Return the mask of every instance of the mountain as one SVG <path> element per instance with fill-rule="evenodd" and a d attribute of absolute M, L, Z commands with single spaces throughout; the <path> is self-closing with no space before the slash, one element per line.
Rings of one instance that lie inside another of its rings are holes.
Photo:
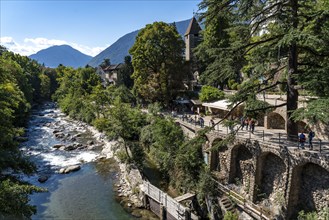
<path fill-rule="evenodd" d="M 91 61 L 87 64 L 94 67 L 95 67 L 101 64 L 104 60 L 104 59 L 109 58 L 111 63 L 114 64 L 122 63 L 124 61 L 124 57 L 128 55 L 129 55 L 129 50 L 133 45 L 135 41 L 135 39 L 137 35 L 140 30 L 139 30 L 132 32 L 125 35 L 118 39 L 117 41 L 90 60 Z M 176 27 L 179 34 L 180 34 L 183 38 L 190 21 L 190 19 L 182 21 L 178 22 L 175 22 Z"/>
<path fill-rule="evenodd" d="M 35 54 L 29 56 L 29 58 L 36 60 L 41 64 L 43 64 L 48 67 L 54 68 L 61 64 L 65 66 L 70 66 L 76 68 L 80 67 L 84 67 L 92 58 L 92 57 L 82 53 L 79 51 L 67 45 L 61 45 L 59 46 L 53 46 L 46 49 L 40 51 Z"/>

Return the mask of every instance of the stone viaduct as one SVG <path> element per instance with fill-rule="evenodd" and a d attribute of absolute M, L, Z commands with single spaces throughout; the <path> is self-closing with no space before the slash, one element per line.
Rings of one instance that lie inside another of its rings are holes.
<path fill-rule="evenodd" d="M 245 198 L 257 204 L 268 211 L 273 217 L 277 215 L 285 216 L 286 219 L 290 219 L 295 218 L 300 210 L 311 211 L 318 211 L 329 206 L 329 154 L 316 152 L 302 151 L 284 144 L 279 145 L 260 140 L 254 140 L 241 137 L 235 137 L 233 141 L 227 145 L 218 147 L 218 143 L 228 135 L 212 131 L 206 135 L 208 140 L 203 149 L 205 160 L 213 174 L 219 182 L 231 188 Z"/>

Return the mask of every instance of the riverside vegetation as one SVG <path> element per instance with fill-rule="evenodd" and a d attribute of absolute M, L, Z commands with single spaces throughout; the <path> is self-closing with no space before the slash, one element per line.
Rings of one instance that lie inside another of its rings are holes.
<path fill-rule="evenodd" d="M 142 170 L 146 160 L 153 160 L 161 172 L 164 180 L 178 192 L 196 191 L 200 207 L 205 207 L 205 197 L 217 193 L 208 168 L 203 161 L 202 147 L 206 140 L 203 131 L 193 139 L 185 138 L 182 131 L 172 119 L 164 117 L 160 114 L 160 107 L 168 108 L 171 102 L 182 91 L 184 79 L 188 78 L 187 64 L 182 58 L 183 43 L 173 25 L 168 25 L 162 22 L 156 22 L 139 32 L 135 44 L 130 51 L 133 56 L 132 63 L 127 57 L 125 67 L 119 74 L 122 79 L 132 79 L 134 83 L 126 84 L 124 80 L 116 86 L 103 87 L 99 77 L 93 68 L 89 67 L 76 69 L 60 66 L 55 69 L 47 69 L 26 58 L 9 52 L 1 47 L 0 84 L 1 137 L 0 144 L 1 155 L 0 168 L 1 172 L 0 205 L 0 212 L 6 214 L 16 214 L 28 217 L 36 210 L 28 202 L 28 194 L 41 189 L 23 183 L 11 175 L 6 174 L 8 169 L 28 173 L 33 171 L 33 165 L 22 157 L 17 147 L 17 142 L 23 134 L 22 128 L 32 104 L 52 97 L 57 101 L 63 112 L 74 118 L 88 123 L 105 132 L 109 138 L 120 140 L 122 151 L 118 156 L 124 162 L 134 164 Z M 283 90 L 287 96 L 287 108 L 289 113 L 287 122 L 288 134 L 296 134 L 297 125 L 295 121 L 305 119 L 315 124 L 319 122 L 327 124 L 329 118 L 327 109 L 328 97 L 328 57 L 329 7 L 327 1 L 318 0 L 316 5 L 312 1 L 281 0 L 272 5 L 271 1 L 254 2 L 245 0 L 239 1 L 203 0 L 199 7 L 205 12 L 200 15 L 205 22 L 205 28 L 202 34 L 203 40 L 196 50 L 196 57 L 201 70 L 201 80 L 206 85 L 218 87 L 230 85 L 239 91 L 230 98 L 235 107 L 244 102 L 248 103 L 245 114 L 256 114 L 271 108 L 255 100 L 257 92 Z M 307 106 L 297 110 L 298 89 L 305 89 L 308 94 L 319 97 L 309 100 Z M 149 115 L 142 112 L 139 104 L 146 102 L 149 104 Z M 312 218 L 317 215 L 301 213 L 300 217 L 306 219 Z M 253 34 L 261 31 L 265 23 L 268 24 L 264 35 Z M 237 216 L 231 215 L 225 219 L 233 219 Z M 225 146 L 223 142 L 216 147 Z M 204 218 L 207 213 L 200 213 Z"/>

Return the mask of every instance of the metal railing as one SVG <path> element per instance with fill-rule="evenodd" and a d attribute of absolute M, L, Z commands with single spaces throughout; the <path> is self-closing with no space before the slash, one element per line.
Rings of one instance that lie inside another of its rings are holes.
<path fill-rule="evenodd" d="M 289 148 L 305 149 L 309 149 L 314 151 L 318 151 L 320 153 L 329 153 L 329 141 L 324 141 L 317 138 L 312 140 L 312 149 L 310 146 L 308 139 L 303 143 L 300 142 L 298 136 L 292 136 L 285 133 L 279 133 L 281 132 L 276 133 L 263 130 L 257 130 L 258 126 L 254 131 L 248 130 L 242 130 L 240 125 L 236 125 L 230 128 L 218 124 L 213 127 L 213 131 L 225 135 L 232 133 L 235 133 L 238 138 L 243 139 L 256 140 L 265 144 L 269 146 L 285 146 Z M 206 127 L 212 127 L 212 125 L 209 121 L 206 126 L 205 124 L 202 125 L 198 119 L 193 117 L 194 116 L 188 117 L 182 116 L 177 118 L 187 124 L 185 125 L 190 125 L 189 128 L 196 130 Z"/>

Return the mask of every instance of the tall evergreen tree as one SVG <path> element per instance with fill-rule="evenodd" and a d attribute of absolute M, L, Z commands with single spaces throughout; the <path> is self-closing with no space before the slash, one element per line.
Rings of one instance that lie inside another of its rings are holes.
<path fill-rule="evenodd" d="M 126 56 L 124 59 L 124 63 L 122 67 L 119 69 L 118 74 L 117 84 L 120 85 L 124 85 L 128 88 L 130 89 L 133 87 L 133 83 L 134 83 L 132 78 L 131 77 L 131 76 L 133 72 L 133 68 L 130 56 Z"/>
<path fill-rule="evenodd" d="M 320 83 L 323 88 L 328 88 L 327 72 L 328 68 L 327 60 L 329 55 L 328 34 L 329 27 L 328 14 L 328 4 L 323 0 L 310 1 L 292 0 L 270 0 L 258 1 L 242 0 L 238 1 L 232 0 L 203 0 L 199 7 L 206 10 L 203 14 L 206 25 L 204 33 L 204 43 L 199 47 L 199 51 L 204 50 L 210 58 L 208 69 L 205 74 L 218 71 L 214 75 L 218 77 L 223 75 L 227 78 L 231 77 L 233 73 L 241 72 L 248 80 L 232 99 L 233 103 L 240 103 L 262 91 L 275 88 L 278 84 L 283 84 L 286 90 L 287 100 L 285 104 L 287 108 L 287 131 L 290 136 L 298 134 L 297 125 L 292 116 L 296 119 L 302 119 L 306 110 L 296 111 L 298 104 L 299 89 L 304 88 L 313 94 L 328 99 L 327 94 L 319 91 L 319 87 L 315 86 L 315 79 L 321 79 L 324 83 Z M 313 113 L 308 113 L 309 119 Z M 257 109 L 250 109 L 251 112 Z M 320 105 L 315 105 L 320 109 Z"/>

